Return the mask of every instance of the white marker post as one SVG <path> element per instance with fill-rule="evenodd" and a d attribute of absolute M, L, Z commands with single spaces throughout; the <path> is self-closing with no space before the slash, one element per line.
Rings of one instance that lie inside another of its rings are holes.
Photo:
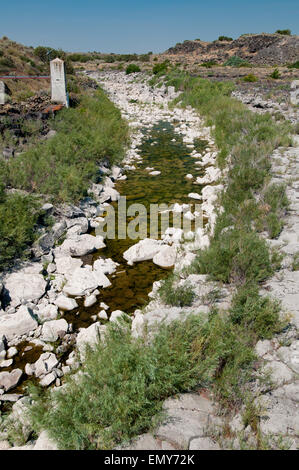
<path fill-rule="evenodd" d="M 5 83 L 1 81 L 0 82 L 0 105 L 4 105 L 6 100 L 6 96 L 5 92 L 6 90 Z"/>
<path fill-rule="evenodd" d="M 64 61 L 58 58 L 56 58 L 50 62 L 51 80 L 51 101 L 55 103 L 63 104 L 64 106 L 69 107 L 69 101 L 67 92 L 65 66 Z"/>

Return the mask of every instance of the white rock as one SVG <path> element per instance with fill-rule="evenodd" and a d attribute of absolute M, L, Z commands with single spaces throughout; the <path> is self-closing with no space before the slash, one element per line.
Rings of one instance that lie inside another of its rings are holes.
<path fill-rule="evenodd" d="M 99 312 L 98 317 L 99 320 L 108 320 L 108 316 L 105 310 L 101 310 L 103 311 Z"/>
<path fill-rule="evenodd" d="M 16 306 L 20 305 L 24 301 L 34 301 L 40 299 L 44 294 L 46 289 L 47 283 L 42 275 L 38 274 L 32 274 L 28 273 L 24 270 L 20 271 L 21 272 L 11 274 L 7 276 L 4 282 L 5 288 L 8 292 L 9 296 L 11 300 L 11 305 Z"/>
<path fill-rule="evenodd" d="M 69 276 L 66 284 L 63 289 L 63 292 L 71 296 L 84 296 L 94 291 L 98 287 L 106 288 L 111 285 L 110 281 L 102 271 L 93 271 L 91 266 L 87 266 L 83 268 L 78 268 Z"/>
<path fill-rule="evenodd" d="M 52 320 L 56 320 L 58 315 L 58 307 L 55 305 L 51 304 L 48 304 L 44 305 L 38 305 L 38 310 L 37 314 L 40 321 L 43 322 Z"/>
<path fill-rule="evenodd" d="M 60 257 L 55 259 L 56 265 L 56 272 L 59 274 L 72 274 L 72 273 L 75 269 L 79 268 L 83 265 L 83 261 L 80 259 L 75 259 L 70 256 L 63 256 L 65 257 Z"/>
<path fill-rule="evenodd" d="M 94 271 L 100 271 L 106 275 L 108 274 L 110 275 L 114 273 L 116 271 L 118 264 L 111 259 L 110 258 L 106 259 L 100 258 L 101 259 L 97 259 L 94 263 L 93 268 Z"/>
<path fill-rule="evenodd" d="M 162 237 L 163 241 L 169 243 L 180 243 L 183 239 L 183 237 L 184 233 L 182 229 L 173 227 L 170 227 L 166 229 L 165 233 Z"/>
<path fill-rule="evenodd" d="M 136 338 L 143 336 L 145 329 L 145 327 L 146 323 L 143 315 L 139 313 L 137 313 L 134 318 L 132 322 L 132 328 L 131 326 L 132 336 Z"/>
<path fill-rule="evenodd" d="M 108 310 L 109 308 L 110 307 L 103 302 L 101 302 L 100 307 L 104 310 Z"/>
<path fill-rule="evenodd" d="M 51 451 L 58 450 L 58 448 L 56 444 L 50 439 L 46 431 L 43 431 L 38 438 L 36 442 L 33 450 L 36 451 Z"/>
<path fill-rule="evenodd" d="M 54 383 L 56 379 L 56 374 L 53 372 L 51 372 L 43 377 L 39 382 L 39 384 L 43 387 L 47 387 Z"/>
<path fill-rule="evenodd" d="M 85 235 L 79 235 L 74 238 L 65 240 L 62 245 L 55 250 L 55 254 L 70 255 L 76 257 L 81 257 L 94 252 L 105 247 L 104 240 L 102 236 L 97 236 L 95 237 L 86 233 Z"/>
<path fill-rule="evenodd" d="M 10 359 L 14 357 L 18 354 L 18 351 L 16 347 L 10 347 L 7 352 L 7 358 Z"/>
<path fill-rule="evenodd" d="M 18 369 L 16 369 L 11 372 L 0 372 L 0 389 L 3 388 L 6 393 L 17 386 L 23 374 L 22 370 Z"/>
<path fill-rule="evenodd" d="M 42 329 L 41 340 L 47 342 L 54 342 L 61 338 L 67 333 L 68 329 L 68 324 L 66 320 L 65 319 L 61 319 L 59 320 L 55 320 L 46 322 L 43 326 Z"/>
<path fill-rule="evenodd" d="M 117 310 L 113 312 L 112 311 L 110 318 L 110 322 L 117 322 L 119 319 L 124 318 L 129 318 L 127 314 L 122 311 L 118 310 Z"/>
<path fill-rule="evenodd" d="M 189 192 L 188 197 L 192 199 L 201 200 L 202 198 L 202 196 L 197 193 L 190 193 Z"/>
<path fill-rule="evenodd" d="M 161 247 L 161 242 L 157 240 L 150 239 L 146 239 L 142 240 L 131 247 L 123 254 L 124 259 L 131 265 L 136 262 L 144 261 L 153 259 L 153 258 L 159 251 Z"/>
<path fill-rule="evenodd" d="M 7 314 L 0 317 L 0 338 L 4 337 L 9 341 L 18 336 L 25 335 L 34 330 L 38 327 L 38 323 L 30 312 L 28 308 L 22 305 L 15 314 Z"/>
<path fill-rule="evenodd" d="M 40 356 L 40 357 L 32 366 L 34 370 L 35 376 L 38 378 L 44 375 L 51 373 L 54 368 L 58 365 L 58 361 L 54 353 L 45 353 Z"/>
<path fill-rule="evenodd" d="M 78 306 L 78 305 L 75 299 L 72 299 L 62 294 L 56 299 L 55 303 L 60 310 L 65 311 L 71 311 L 77 308 Z"/>
<path fill-rule="evenodd" d="M 148 173 L 150 174 L 148 175 L 154 176 L 158 176 L 162 173 L 159 171 L 153 171 Z"/>
<path fill-rule="evenodd" d="M 103 333 L 103 328 L 107 328 L 105 326 L 101 326 L 101 324 L 99 323 L 94 323 L 94 324 L 90 326 L 87 328 L 82 328 L 77 335 L 76 344 L 82 358 L 84 359 L 84 355 L 86 347 L 88 346 L 92 348 L 101 340 L 101 333 Z"/>
<path fill-rule="evenodd" d="M 155 264 L 163 268 L 169 268 L 175 265 L 176 258 L 177 254 L 177 250 L 175 246 L 163 246 L 165 247 L 161 247 L 160 251 L 154 256 L 153 261 Z"/>
<path fill-rule="evenodd" d="M 97 303 L 97 298 L 96 296 L 92 294 L 93 295 L 89 295 L 85 297 L 84 302 L 84 307 L 87 308 L 91 307 L 92 306 Z"/>

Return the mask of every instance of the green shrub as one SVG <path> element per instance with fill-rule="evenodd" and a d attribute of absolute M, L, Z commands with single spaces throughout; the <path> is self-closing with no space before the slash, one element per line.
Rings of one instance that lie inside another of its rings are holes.
<path fill-rule="evenodd" d="M 275 333 L 277 333 L 281 331 L 285 325 L 280 320 L 279 311 L 280 313 L 280 305 L 278 301 L 273 300 L 268 297 L 260 296 L 258 292 L 258 288 L 254 285 L 247 285 L 241 288 L 240 288 L 233 298 L 230 312 L 230 316 L 233 323 L 241 325 L 245 331 L 248 330 L 252 331 L 256 335 L 257 339 L 271 339 Z"/>
<path fill-rule="evenodd" d="M 281 78 L 281 75 L 278 69 L 276 67 L 271 74 L 269 76 L 273 79 L 277 79 Z"/>
<path fill-rule="evenodd" d="M 233 41 L 233 38 L 225 36 L 221 35 L 223 36 L 219 36 L 218 39 L 218 41 Z"/>
<path fill-rule="evenodd" d="M 285 29 L 283 30 L 276 30 L 276 33 L 282 35 L 291 35 L 291 30 L 289 29 Z"/>
<path fill-rule="evenodd" d="M 140 67 L 138 65 L 134 64 L 130 64 L 126 69 L 126 74 L 129 75 L 127 74 L 137 73 L 141 71 Z"/>
<path fill-rule="evenodd" d="M 292 68 L 299 69 L 299 61 L 297 61 L 293 63 L 287 66 L 290 68 Z"/>
<path fill-rule="evenodd" d="M 77 201 L 86 194 L 91 181 L 95 178 L 98 172 L 98 163 L 107 158 L 111 163 L 120 161 L 124 154 L 124 148 L 128 139 L 128 127 L 121 118 L 120 113 L 100 89 L 94 97 L 84 96 L 81 100 L 80 106 L 73 109 L 63 110 L 56 118 L 53 124 L 58 133 L 51 139 L 38 145 L 27 152 L 9 161 L 6 165 L 7 183 L 16 188 L 22 189 L 32 193 L 49 194 L 56 201 Z"/>
<path fill-rule="evenodd" d="M 254 82 L 258 81 L 258 78 L 253 74 L 248 74 L 247 76 L 243 77 L 243 81 L 246 82 Z"/>
<path fill-rule="evenodd" d="M 166 62 L 156 64 L 153 68 L 153 74 L 156 75 L 161 75 L 166 74 L 166 73 L 168 69 L 168 63 Z"/>
<path fill-rule="evenodd" d="M 1 222 L 0 227 L 0 271 L 11 261 L 18 257 L 22 256 L 23 253 L 35 239 L 35 229 L 40 213 L 39 208 L 39 201 L 29 196 L 18 194 L 5 195 L 4 190 L 4 186 L 2 183 L 0 191 L 0 218 Z"/>
<path fill-rule="evenodd" d="M 163 327 L 150 345 L 141 340 L 136 341 L 131 336 L 129 328 L 115 326 L 110 328 L 104 343 L 99 343 L 93 353 L 90 349 L 82 369 L 83 374 L 76 378 L 69 378 L 67 385 L 67 392 L 57 391 L 44 395 L 37 390 L 33 391 L 34 403 L 30 410 L 31 419 L 35 430 L 47 429 L 51 437 L 55 439 L 62 449 L 110 449 L 121 442 L 145 431 L 153 425 L 153 417 L 161 411 L 163 401 L 170 395 L 193 388 L 198 382 L 197 365 L 193 360 L 192 343 L 201 326 L 201 320 L 191 319 L 184 323 L 176 323 L 168 327 Z"/>
<path fill-rule="evenodd" d="M 135 340 L 124 326 L 109 326 L 104 343 L 98 344 L 93 352 L 89 350 L 80 375 L 68 378 L 66 388 L 46 393 L 38 389 L 31 390 L 33 403 L 29 410 L 29 414 L 35 433 L 46 430 L 62 449 L 70 450 L 93 449 L 111 449 L 137 435 L 146 432 L 154 426 L 157 421 L 152 418 L 160 414 L 164 400 L 174 394 L 200 387 L 206 387 L 213 384 L 216 397 L 229 406 L 239 401 L 244 394 L 244 387 L 248 378 L 252 376 L 252 362 L 255 357 L 252 351 L 250 331 L 242 331 L 238 325 L 216 315 L 207 322 L 203 320 L 201 314 L 180 322 L 174 322 L 167 326 L 161 326 L 150 343 L 143 339 Z"/>
<path fill-rule="evenodd" d="M 292 266 L 292 270 L 294 271 L 298 271 L 299 269 L 299 251 L 297 251 L 294 256 Z"/>
<path fill-rule="evenodd" d="M 9 57 L 2 57 L 4 58 L 0 59 L 0 66 L 3 67 L 11 68 L 15 67 L 15 64 L 13 60 Z"/>
<path fill-rule="evenodd" d="M 169 278 L 163 281 L 161 286 L 158 292 L 162 301 L 168 305 L 180 307 L 189 306 L 191 305 L 195 297 L 195 294 L 191 285 L 187 283 L 183 285 L 178 285 L 178 279 L 174 276 L 170 276 Z"/>
<path fill-rule="evenodd" d="M 250 66 L 250 64 L 249 63 L 245 61 L 241 58 L 237 56 L 233 56 L 229 58 L 224 64 L 226 66 L 238 67 L 245 66 Z"/>
<path fill-rule="evenodd" d="M 200 66 L 208 68 L 212 68 L 214 66 L 218 64 L 214 61 L 207 61 L 209 62 L 204 62 L 201 64 L 200 65 Z"/>
<path fill-rule="evenodd" d="M 235 228 L 224 232 L 218 239 L 213 239 L 209 248 L 199 252 L 191 267 L 197 272 L 210 275 L 212 279 L 224 282 L 233 282 L 240 284 L 251 282 L 259 282 L 263 281 L 272 274 L 274 269 L 266 242 L 262 239 L 254 232 L 245 232 Z"/>

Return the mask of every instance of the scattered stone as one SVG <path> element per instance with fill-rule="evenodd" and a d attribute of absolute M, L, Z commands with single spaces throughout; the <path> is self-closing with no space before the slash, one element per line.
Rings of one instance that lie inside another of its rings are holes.
<path fill-rule="evenodd" d="M 11 390 L 17 386 L 23 374 L 22 370 L 18 369 L 16 369 L 11 372 L 0 372 L 0 389 L 2 388 L 6 392 L 10 391 Z"/>
<path fill-rule="evenodd" d="M 38 378 L 50 373 L 58 364 L 58 361 L 54 353 L 45 353 L 40 356 L 40 357 L 33 365 L 35 376 Z"/>
<path fill-rule="evenodd" d="M 65 319 L 61 319 L 59 320 L 55 320 L 49 321 L 44 324 L 42 328 L 41 340 L 47 342 L 51 342 L 53 343 L 59 339 L 64 337 L 68 330 L 68 324 L 66 320 Z"/>
<path fill-rule="evenodd" d="M 8 341 L 10 341 L 14 338 L 19 336 L 28 334 L 37 328 L 38 324 L 34 317 L 32 312 L 25 306 L 21 306 L 16 313 L 12 314 L 7 314 L 0 317 L 0 337 L 5 336 Z"/>
<path fill-rule="evenodd" d="M 56 299 L 55 303 L 60 310 L 65 311 L 71 311 L 79 307 L 75 299 L 72 299 L 62 294 Z"/>
<path fill-rule="evenodd" d="M 9 298 L 11 302 L 11 305 L 15 307 L 19 305 L 24 301 L 28 301 L 31 302 L 40 299 L 44 294 L 46 289 L 47 283 L 44 278 L 41 274 L 35 274 L 27 273 L 24 269 L 18 272 L 8 275 L 4 281 L 5 289 Z"/>
<path fill-rule="evenodd" d="M 170 268 L 175 265 L 177 253 L 177 250 L 175 246 L 163 246 L 158 253 L 154 256 L 153 261 L 155 264 L 163 268 Z"/>
<path fill-rule="evenodd" d="M 56 444 L 50 439 L 46 431 L 43 431 L 38 438 L 36 442 L 33 450 L 36 451 L 51 451 L 58 450 L 58 448 Z"/>

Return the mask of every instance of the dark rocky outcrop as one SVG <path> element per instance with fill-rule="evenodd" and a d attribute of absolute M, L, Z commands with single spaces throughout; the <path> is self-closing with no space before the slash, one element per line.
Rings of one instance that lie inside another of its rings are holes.
<path fill-rule="evenodd" d="M 218 63 L 223 63 L 230 57 L 235 55 L 253 64 L 261 65 L 265 64 L 270 65 L 282 65 L 294 62 L 299 58 L 299 36 L 285 36 L 278 34 L 269 34 L 263 33 L 252 35 L 244 35 L 233 41 L 216 41 L 212 42 L 192 41 L 186 41 L 167 50 L 165 54 L 172 55 L 195 55 L 198 62 L 214 61 Z"/>

